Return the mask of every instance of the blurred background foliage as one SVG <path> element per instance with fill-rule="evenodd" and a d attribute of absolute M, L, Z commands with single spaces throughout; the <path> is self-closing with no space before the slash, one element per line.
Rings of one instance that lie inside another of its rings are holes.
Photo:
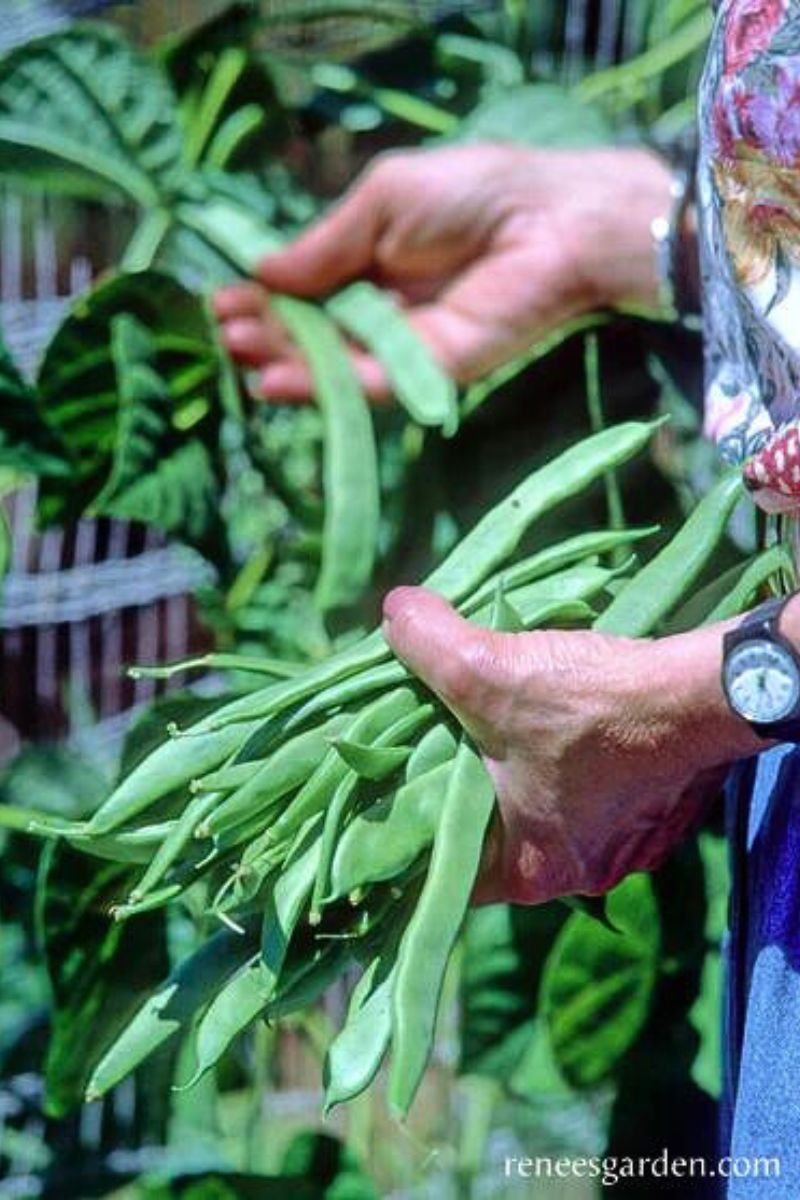
<path fill-rule="evenodd" d="M 345 613 L 321 614 L 312 594 L 321 556 L 321 416 L 316 409 L 289 412 L 253 406 L 217 350 L 202 295 L 233 271 L 230 257 L 205 218 L 210 213 L 257 239 L 292 236 L 384 148 L 487 139 L 571 147 L 644 141 L 668 151 L 693 137 L 696 88 L 711 20 L 705 0 L 629 0 L 618 3 L 506 0 L 505 5 L 427 0 L 242 0 L 224 5 L 62 3 L 49 4 L 66 37 L 76 16 L 102 16 L 108 24 L 82 35 L 97 42 L 96 72 L 32 99 L 18 81 L 42 45 L 22 43 L 0 67 L 0 176 L 18 188 L 76 195 L 96 213 L 112 211 L 120 271 L 75 305 L 51 342 L 35 381 L 0 357 L 0 494 L 38 475 L 40 521 L 64 523 L 87 511 L 151 523 L 202 556 L 211 571 L 197 598 L 210 647 L 306 660 L 322 657 L 373 620 L 387 582 L 419 576 L 483 510 L 536 464 L 588 431 L 587 366 L 597 368 L 605 421 L 664 410 L 674 418 L 658 439 L 656 464 L 635 466 L 622 477 L 626 517 L 635 524 L 660 521 L 666 534 L 715 476 L 714 456 L 698 436 L 701 353 L 698 335 L 643 314 L 601 315 L 562 331 L 461 398 L 463 425 L 454 440 L 419 428 L 399 412 L 375 413 L 383 510 L 373 583 Z M 624 937 L 557 906 L 526 910 L 500 906 L 475 911 L 468 924 L 435 1067 L 408 1133 L 393 1127 L 376 1096 L 364 1097 L 323 1128 L 318 1121 L 317 1066 L 342 1004 L 336 996 L 286 1029 L 264 1028 L 234 1047 L 216 1077 L 187 1093 L 171 1091 L 181 1054 L 164 1055 L 100 1105 L 80 1108 L 88 1051 L 195 937 L 191 913 L 109 927 L 101 898 L 116 882 L 71 852 L 39 853 L 22 831 L 6 830 L 0 867 L 0 1070 L 0 1195 L 208 1200 L 233 1197 L 514 1196 L 499 1167 L 505 1153 L 711 1154 L 719 1080 L 719 950 L 727 893 L 725 845 L 714 821 L 652 879 L 632 878 L 612 896 L 610 915 Z M 92 809 L 111 783 L 106 771 L 63 745 L 26 746 L 0 775 L 0 802 L 76 817 Z M 135 448 L 117 408 L 103 401 L 127 380 L 108 350 L 120 311 L 139 320 L 156 346 L 149 361 L 182 419 Z M 131 728 L 122 754 L 126 765 L 143 754 L 169 720 L 203 712 L 204 696 L 190 690 L 163 698 Z M 557 515 L 559 534 L 603 521 L 605 500 L 602 493 Z M 743 516 L 708 579 L 737 566 L 755 534 Z M 15 144 L 10 128 L 16 118 L 43 136 Z M 658 1180 L 618 1185 L 626 1195 L 654 1195 Z M 9 20 L 21 20 L 31 4 L 12 0 Z"/>

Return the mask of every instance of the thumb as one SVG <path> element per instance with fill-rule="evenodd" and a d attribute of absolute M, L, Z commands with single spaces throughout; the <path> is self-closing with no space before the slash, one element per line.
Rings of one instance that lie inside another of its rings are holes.
<path fill-rule="evenodd" d="M 507 652 L 509 638 L 466 621 L 439 595 L 421 588 L 399 588 L 389 593 L 384 602 L 383 634 L 395 654 L 450 708 L 489 756 L 499 756 L 503 738 L 493 717 L 503 710 L 503 701 L 511 692 L 510 657 Z"/>
<path fill-rule="evenodd" d="M 374 188 L 367 179 L 359 183 L 337 204 L 298 238 L 281 250 L 262 259 L 256 271 L 258 278 L 269 290 L 307 297 L 315 297 L 326 293 L 366 272 L 372 264 L 379 226 L 379 202 Z"/>

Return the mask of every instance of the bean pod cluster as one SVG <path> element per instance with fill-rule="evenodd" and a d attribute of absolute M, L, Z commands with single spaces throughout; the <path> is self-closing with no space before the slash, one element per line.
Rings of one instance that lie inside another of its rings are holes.
<path fill-rule="evenodd" d="M 325 1071 L 326 1108 L 353 1099 L 368 1087 L 389 1055 L 389 1099 L 396 1114 L 407 1114 L 430 1058 L 444 978 L 474 887 L 495 805 L 493 786 L 479 754 L 450 712 L 414 679 L 376 632 L 322 663 L 297 672 L 264 661 L 265 687 L 226 703 L 189 729 L 175 730 L 123 780 L 88 822 L 39 827 L 38 833 L 65 839 L 88 854 L 130 864 L 132 885 L 110 916 L 123 921 L 160 906 L 189 901 L 208 935 L 197 950 L 179 963 L 96 1064 L 87 1092 L 91 1100 L 111 1089 L 163 1043 L 180 1033 L 194 1039 L 194 1082 L 217 1063 L 237 1036 L 259 1018 L 271 1021 L 312 1004 L 339 976 L 354 981 L 345 1022 L 328 1049 Z M 595 434 L 533 473 L 482 519 L 426 581 L 471 620 L 513 632 L 549 626 L 592 626 L 640 636 L 649 632 L 702 567 L 718 540 L 740 491 L 738 480 L 724 480 L 690 519 L 689 527 L 637 574 L 634 556 L 620 567 L 620 554 L 654 530 L 600 530 L 518 557 L 522 540 L 542 514 L 581 492 L 645 449 L 654 425 L 633 421 Z"/>

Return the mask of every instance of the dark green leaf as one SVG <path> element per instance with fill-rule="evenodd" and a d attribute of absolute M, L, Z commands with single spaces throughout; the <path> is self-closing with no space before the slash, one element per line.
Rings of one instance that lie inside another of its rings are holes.
<path fill-rule="evenodd" d="M 592 1087 L 607 1079 L 636 1040 L 646 1021 L 657 976 L 660 945 L 660 918 L 650 879 L 644 874 L 630 877 L 609 895 L 607 908 L 610 921 L 621 933 L 612 933 L 581 913 L 571 916 L 555 942 L 543 975 L 541 1004 L 556 1061 L 567 1082 L 576 1087 Z"/>
<path fill-rule="evenodd" d="M 76 24 L 17 48 L 0 61 L 0 170 L 5 178 L 13 176 L 26 186 L 37 185 L 74 193 L 93 193 L 131 200 L 144 208 L 157 205 L 173 192 L 181 181 L 181 139 L 176 117 L 174 96 L 162 73 L 127 42 L 123 35 L 108 25 Z"/>
<path fill-rule="evenodd" d="M 468 114 L 458 130 L 457 141 L 476 141 L 512 142 L 529 145 L 578 148 L 593 146 L 611 142 L 610 128 L 598 109 L 583 104 L 564 89 L 554 84 L 526 84 L 493 92 Z"/>
<path fill-rule="evenodd" d="M 0 774 L 0 803 L 23 809 L 33 809 L 66 819 L 79 819 L 94 809 L 107 792 L 108 782 L 86 759 L 63 746 L 38 746 L 22 750 Z"/>
<path fill-rule="evenodd" d="M 285 1152 L 282 1164 L 282 1173 L 288 1178 L 303 1180 L 313 1184 L 322 1200 L 377 1200 L 378 1193 L 375 1187 L 363 1172 L 353 1152 L 337 1139 L 324 1133 L 308 1132 L 296 1135 Z"/>
<path fill-rule="evenodd" d="M 99 499 L 103 511 L 151 521 L 199 544 L 216 518 L 216 480 L 208 455 L 218 441 L 220 364 L 210 323 L 202 302 L 169 276 L 151 271 L 110 277 L 77 302 L 48 346 L 38 380 L 43 414 L 67 447 L 75 474 L 67 486 L 49 479 L 43 489 L 40 511 L 44 521 L 61 521 L 78 515 Z"/>
<path fill-rule="evenodd" d="M 532 1035 L 542 968 L 553 941 L 566 919 L 563 910 L 557 905 L 524 908 L 496 905 L 471 910 L 465 929 L 461 979 L 461 1000 L 462 1020 L 460 1069 L 462 1073 L 484 1074 L 506 1081 L 517 1065 Z"/>
<path fill-rule="evenodd" d="M 40 883 L 39 918 L 41 940 L 53 994 L 52 1027 L 45 1068 L 48 1112 L 59 1117 L 80 1105 L 93 1068 L 168 969 L 163 913 L 149 914 L 121 925 L 110 920 L 109 906 L 127 892 L 130 882 L 127 868 L 113 864 L 98 868 L 97 862 L 59 846 L 54 848 Z"/>
<path fill-rule="evenodd" d="M 15 471 L 37 475 L 51 474 L 68 476 L 70 468 L 58 441 L 42 419 L 35 390 L 27 384 L 13 362 L 7 349 L 0 338 L 0 467 L 8 467 Z"/>
<path fill-rule="evenodd" d="M 293 1178 L 290 1184 L 284 1176 L 273 1177 L 216 1171 L 203 1171 L 202 1174 L 184 1174 L 165 1181 L 144 1179 L 137 1186 L 137 1195 L 143 1200 L 286 1200 L 288 1187 L 292 1200 L 320 1200 L 320 1193 L 313 1183 Z"/>

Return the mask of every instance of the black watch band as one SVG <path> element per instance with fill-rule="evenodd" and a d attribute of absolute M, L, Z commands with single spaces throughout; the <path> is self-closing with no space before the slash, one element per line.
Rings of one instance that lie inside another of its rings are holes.
<path fill-rule="evenodd" d="M 723 662 L 740 643 L 760 639 L 766 640 L 779 645 L 790 655 L 800 672 L 800 655 L 788 638 L 780 631 L 780 618 L 793 595 L 775 598 L 766 602 L 749 614 L 737 628 L 726 633 L 723 640 Z M 781 721 L 768 723 L 748 722 L 757 735 L 771 741 L 800 742 L 800 708 L 792 716 Z"/>

